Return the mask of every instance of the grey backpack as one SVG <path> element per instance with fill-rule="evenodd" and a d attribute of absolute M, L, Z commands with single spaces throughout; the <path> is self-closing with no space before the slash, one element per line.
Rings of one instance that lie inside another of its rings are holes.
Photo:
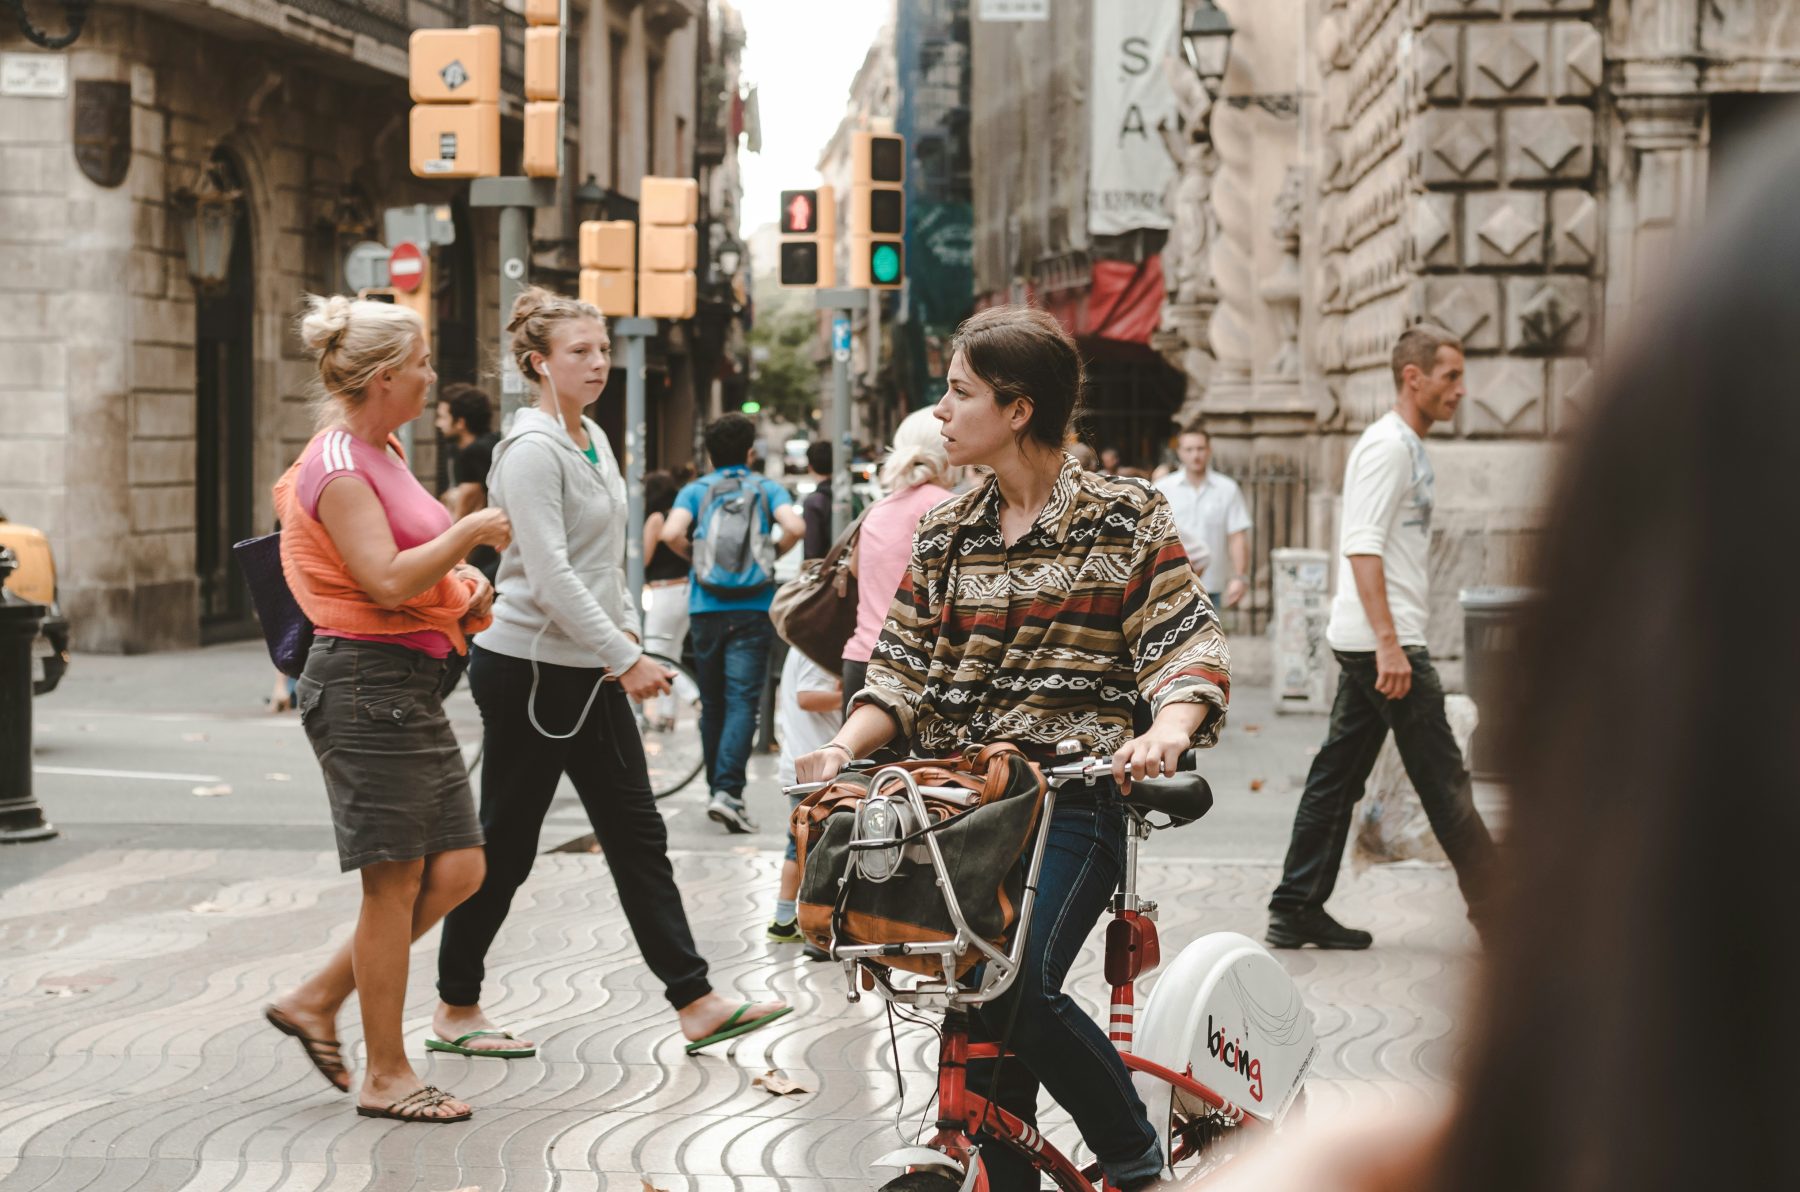
<path fill-rule="evenodd" d="M 757 478 L 746 474 L 720 477 L 706 491 L 693 540 L 693 578 L 707 590 L 722 596 L 740 595 L 773 584 L 776 553 L 772 538 L 773 512 Z"/>

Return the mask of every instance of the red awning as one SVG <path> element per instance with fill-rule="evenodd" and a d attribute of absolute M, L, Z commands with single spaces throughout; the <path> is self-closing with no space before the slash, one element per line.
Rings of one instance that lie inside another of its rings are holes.
<path fill-rule="evenodd" d="M 1159 255 L 1152 255 L 1140 264 L 1113 260 L 1092 261 L 1090 285 L 1085 289 L 1071 288 L 1044 293 L 1033 286 L 1027 289 L 1027 303 L 1040 306 L 1052 313 L 1072 335 L 1147 345 L 1159 324 L 1164 295 L 1164 275 Z M 1006 302 L 1004 293 L 990 293 L 976 303 L 978 310 Z"/>

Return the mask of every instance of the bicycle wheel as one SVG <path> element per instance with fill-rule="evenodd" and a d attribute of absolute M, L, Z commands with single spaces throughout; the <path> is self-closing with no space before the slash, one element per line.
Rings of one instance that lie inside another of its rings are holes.
<path fill-rule="evenodd" d="M 661 654 L 647 653 L 647 657 L 663 666 L 673 674 L 671 693 L 633 706 L 644 748 L 653 794 L 660 799 L 676 793 L 698 776 L 705 763 L 700 728 L 700 693 L 694 675 L 678 662 Z"/>

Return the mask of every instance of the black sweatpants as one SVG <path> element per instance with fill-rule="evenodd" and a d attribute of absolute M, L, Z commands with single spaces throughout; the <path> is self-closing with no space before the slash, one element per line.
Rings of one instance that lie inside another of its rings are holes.
<path fill-rule="evenodd" d="M 705 961 L 698 955 L 667 854 L 667 829 L 651 790 L 643 747 L 628 697 L 617 683 L 604 683 L 580 731 L 564 741 L 544 736 L 532 724 L 527 710 L 533 679 L 531 662 L 471 647 L 468 681 L 482 717 L 484 738 L 479 816 L 486 836 L 486 877 L 478 892 L 446 916 L 439 955 L 439 995 L 447 1004 L 472 1005 L 479 1002 L 487 952 L 507 914 L 514 893 L 529 874 L 538 850 L 540 830 L 562 775 L 567 774 L 581 799 L 610 869 L 630 927 L 649 968 L 663 982 L 668 1000 L 678 1008 L 711 992 Z M 564 734 L 573 729 L 602 671 L 540 664 L 535 709 L 537 722 L 547 733 Z"/>

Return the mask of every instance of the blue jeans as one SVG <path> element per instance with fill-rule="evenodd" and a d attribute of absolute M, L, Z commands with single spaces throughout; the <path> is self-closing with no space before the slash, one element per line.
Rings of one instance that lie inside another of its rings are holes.
<path fill-rule="evenodd" d="M 1103 1029 L 1062 990 L 1066 974 L 1119 884 L 1125 851 L 1123 811 L 1109 783 L 1059 800 L 1053 815 L 1021 972 L 1004 995 L 972 1015 L 971 1039 L 993 1041 L 1005 1036 L 1012 1058 L 1003 1062 L 995 1102 L 1035 1127 L 1039 1082 L 1070 1116 L 1115 1186 L 1130 1189 L 1159 1175 L 1164 1162 L 1155 1132 L 1116 1048 Z M 982 1150 L 993 1192 L 1037 1192 L 1039 1179 L 1024 1159 L 1004 1145 L 991 1143 Z M 985 1097 L 993 1077 L 992 1060 L 976 1060 L 968 1065 L 968 1089 Z"/>
<path fill-rule="evenodd" d="M 741 808 L 748 760 L 754 740 L 760 696 L 767 679 L 769 656 L 774 634 L 767 611 L 745 610 L 693 614 L 689 622 L 696 674 L 701 697 L 701 732 L 709 789 Z"/>

